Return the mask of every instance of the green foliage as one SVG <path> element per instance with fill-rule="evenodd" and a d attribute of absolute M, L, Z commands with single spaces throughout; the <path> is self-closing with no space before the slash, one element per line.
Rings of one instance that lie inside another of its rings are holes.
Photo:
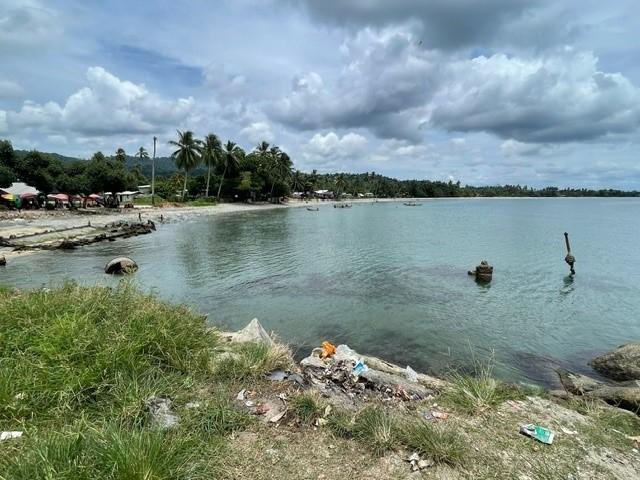
<path fill-rule="evenodd" d="M 352 436 L 353 432 L 354 419 L 352 414 L 348 411 L 344 409 L 334 407 L 327 417 L 327 424 L 330 429 L 336 436 L 348 438 Z"/>
<path fill-rule="evenodd" d="M 462 465 L 468 453 L 468 449 L 464 440 L 459 434 L 444 427 L 427 423 L 423 421 L 417 422 L 406 422 L 399 428 L 399 436 L 403 444 L 422 455 L 423 455 L 437 463 L 444 464 L 448 464 L 453 466 Z"/>
<path fill-rule="evenodd" d="M 367 445 L 377 454 L 381 454 L 395 447 L 397 439 L 397 425 L 395 419 L 390 411 L 380 406 L 374 405 L 365 407 L 355 417 L 352 432 L 354 437 Z"/>
<path fill-rule="evenodd" d="M 0 164 L 0 188 L 8 187 L 17 180 L 17 178 L 14 173 L 13 170 L 6 166 Z"/>
<path fill-rule="evenodd" d="M 492 359 L 485 362 L 476 362 L 475 375 L 465 375 L 454 372 L 450 377 L 451 387 L 442 394 L 443 401 L 468 414 L 481 413 L 500 404 L 509 399 L 522 399 L 526 396 L 526 392 L 515 385 L 507 384 L 496 379 L 492 375 Z"/>
<path fill-rule="evenodd" d="M 219 473 L 222 453 L 219 442 L 212 442 L 205 447 L 201 446 L 197 437 L 184 432 L 153 430 L 132 430 L 111 422 L 103 425 L 93 426 L 82 424 L 56 432 L 46 432 L 14 444 L 9 455 L 0 456 L 0 479 L 22 480 L 45 479 L 68 480 L 86 480 L 100 478 L 117 480 L 180 479 L 198 479 L 213 478 Z"/>
<path fill-rule="evenodd" d="M 214 373 L 216 377 L 224 380 L 241 381 L 254 380 L 262 377 L 267 373 L 277 369 L 291 367 L 291 359 L 290 352 L 284 347 L 280 345 L 268 346 L 262 343 L 247 342 L 233 345 L 230 351 L 226 352 L 217 359 L 214 368 Z"/>
<path fill-rule="evenodd" d="M 324 408 L 316 395 L 309 393 L 304 393 L 291 398 L 289 404 L 289 409 L 294 416 L 299 419 L 302 424 L 309 426 L 313 425 L 316 419 L 322 415 Z"/>
<path fill-rule="evenodd" d="M 215 335 L 207 331 L 203 318 L 179 307 L 173 307 L 144 295 L 124 283 L 116 288 L 80 288 L 71 284 L 53 292 L 36 291 L 16 296 L 0 296 L 0 309 L 3 313 L 3 321 L 0 326 L 0 398 L 6 400 L 0 404 L 0 419 L 5 422 L 63 420 L 66 415 L 99 414 L 116 409 L 126 419 L 137 418 L 143 406 L 141 402 L 149 393 L 177 389 L 186 378 L 204 376 L 209 372 L 209 354 L 216 341 Z"/>

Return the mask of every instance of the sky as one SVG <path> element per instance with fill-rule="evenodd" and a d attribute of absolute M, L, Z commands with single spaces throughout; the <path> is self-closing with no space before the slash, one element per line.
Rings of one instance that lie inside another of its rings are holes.
<path fill-rule="evenodd" d="M 231 139 L 249 151 L 262 140 L 281 146 L 300 170 L 374 172 L 394 177 L 454 181 L 472 185 L 505 184 L 640 189 L 640 22 L 636 0 L 289 0 L 1 0 L 0 5 L 0 137 L 10 139 L 16 148 L 45 150 L 88 159 L 98 149 L 109 155 L 121 146 L 132 155 L 141 145 L 151 152 L 154 135 L 158 137 L 158 156 L 170 154 L 168 140 L 177 138 L 176 130 L 193 130 L 198 137 L 214 132 L 224 141 Z"/>

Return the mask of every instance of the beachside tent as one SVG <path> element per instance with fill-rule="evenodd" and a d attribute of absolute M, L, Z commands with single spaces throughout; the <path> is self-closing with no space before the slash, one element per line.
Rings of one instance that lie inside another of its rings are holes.
<path fill-rule="evenodd" d="M 10 194 L 16 197 L 23 197 L 23 195 L 28 196 L 28 195 L 35 196 L 40 192 L 37 189 L 26 184 L 21 182 L 15 182 L 10 185 L 12 186 L 0 189 L 0 194 Z"/>

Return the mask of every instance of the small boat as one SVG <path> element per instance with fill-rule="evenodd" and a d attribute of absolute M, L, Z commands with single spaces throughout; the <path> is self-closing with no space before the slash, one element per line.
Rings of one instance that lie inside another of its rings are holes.
<path fill-rule="evenodd" d="M 309 211 L 319 211 L 319 208 L 317 207 L 314 208 L 310 207 L 306 207 L 306 210 Z"/>
<path fill-rule="evenodd" d="M 407 206 L 412 206 L 412 207 L 416 206 L 420 206 L 422 205 L 421 203 L 411 202 L 405 202 L 404 205 Z"/>
<path fill-rule="evenodd" d="M 345 204 L 341 203 L 339 204 L 333 204 L 334 208 L 350 208 L 353 206 L 350 204 Z"/>

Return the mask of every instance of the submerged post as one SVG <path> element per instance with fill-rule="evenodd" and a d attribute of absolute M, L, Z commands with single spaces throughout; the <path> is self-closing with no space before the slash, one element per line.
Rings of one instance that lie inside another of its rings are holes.
<path fill-rule="evenodd" d="M 569 266 L 571 275 L 575 275 L 574 263 L 575 265 L 575 257 L 571 254 L 571 250 L 569 240 L 568 234 L 566 231 L 564 234 L 567 251 L 567 255 L 565 257 L 565 261 Z"/>

